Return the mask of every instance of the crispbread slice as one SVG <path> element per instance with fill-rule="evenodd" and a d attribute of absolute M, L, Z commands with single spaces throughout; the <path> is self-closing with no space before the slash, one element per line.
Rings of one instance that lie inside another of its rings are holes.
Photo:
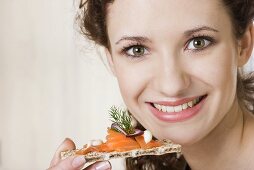
<path fill-rule="evenodd" d="M 148 149 L 138 149 L 122 152 L 115 152 L 117 151 L 111 152 L 91 152 L 85 155 L 84 156 L 86 160 L 87 163 L 95 162 L 97 161 L 101 161 L 119 158 L 135 157 L 147 155 L 162 155 L 168 153 L 180 153 L 181 151 L 181 147 L 179 144 L 175 144 L 173 143 L 169 140 L 163 140 L 162 142 L 162 146 Z M 61 158 L 64 159 L 70 156 L 74 156 L 75 155 L 77 150 L 70 150 L 61 153 Z"/>

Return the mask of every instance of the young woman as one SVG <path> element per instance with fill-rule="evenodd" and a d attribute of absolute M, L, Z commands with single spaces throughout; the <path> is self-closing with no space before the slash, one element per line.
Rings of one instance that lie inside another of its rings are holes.
<path fill-rule="evenodd" d="M 143 127 L 150 130 L 157 139 L 169 139 L 182 145 L 182 157 L 179 161 L 172 155 L 166 155 L 159 157 L 153 156 L 129 159 L 127 161 L 127 169 L 173 169 L 212 170 L 218 169 L 226 170 L 253 169 L 254 165 L 253 157 L 254 125 L 254 78 L 252 73 L 245 75 L 241 69 L 250 57 L 253 49 L 254 31 L 253 27 L 254 9 L 254 1 L 242 0 L 215 0 L 211 1 L 203 0 L 137 0 L 133 1 L 127 0 L 87 0 L 83 6 L 84 12 L 80 19 L 83 32 L 87 37 L 105 48 L 109 64 L 118 81 L 122 96 L 128 109 Z M 65 149 L 73 149 L 76 145 L 70 140 L 65 140 L 56 153 L 52 161 L 50 170 L 62 169 L 67 170 L 79 169 L 86 161 L 81 157 L 71 157 L 63 161 L 59 161 L 59 152 Z M 86 169 L 111 169 L 110 164 L 106 162 L 99 162 Z"/>

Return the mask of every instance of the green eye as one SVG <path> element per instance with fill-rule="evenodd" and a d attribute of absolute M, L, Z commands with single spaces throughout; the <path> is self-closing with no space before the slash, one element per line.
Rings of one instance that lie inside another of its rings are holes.
<path fill-rule="evenodd" d="M 193 46 L 196 48 L 203 48 L 204 47 L 206 43 L 204 39 L 197 39 L 193 40 Z"/>
<path fill-rule="evenodd" d="M 188 49 L 196 50 L 205 48 L 206 47 L 209 45 L 210 45 L 211 41 L 208 40 L 204 38 L 194 38 L 196 39 L 191 40 L 188 45 L 187 48 Z"/>
<path fill-rule="evenodd" d="M 137 47 L 133 47 L 133 54 L 136 55 L 143 55 L 145 50 L 142 46 L 135 46 Z"/>
<path fill-rule="evenodd" d="M 131 47 L 125 52 L 130 56 L 132 56 L 137 57 L 145 55 L 147 50 L 145 49 L 146 48 L 140 45 L 136 45 Z"/>

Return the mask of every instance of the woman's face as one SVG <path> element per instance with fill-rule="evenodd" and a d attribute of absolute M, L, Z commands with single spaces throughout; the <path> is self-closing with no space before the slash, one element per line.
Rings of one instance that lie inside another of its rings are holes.
<path fill-rule="evenodd" d="M 203 138 L 215 128 L 223 119 L 228 113 L 236 110 L 233 106 L 235 100 L 236 90 L 237 60 L 237 52 L 234 38 L 233 38 L 229 16 L 220 1 L 216 0 L 212 1 L 202 0 L 148 0 L 137 0 L 133 1 L 127 0 L 116 0 L 109 6 L 107 20 L 108 32 L 111 48 L 111 53 L 107 55 L 113 71 L 118 80 L 121 92 L 124 100 L 129 110 L 141 124 L 152 132 L 154 136 L 160 139 L 168 138 L 180 144 L 190 144 Z"/>

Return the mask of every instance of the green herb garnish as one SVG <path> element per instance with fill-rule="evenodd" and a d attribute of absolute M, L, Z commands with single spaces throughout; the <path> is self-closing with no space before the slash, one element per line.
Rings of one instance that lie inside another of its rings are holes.
<path fill-rule="evenodd" d="M 109 111 L 110 116 L 111 120 L 113 123 L 117 123 L 120 127 L 122 129 L 128 134 L 131 134 L 135 132 L 135 131 L 131 123 L 132 117 L 131 119 L 131 115 L 127 112 L 129 111 L 125 110 L 115 107 L 117 106 L 112 106 Z"/>

